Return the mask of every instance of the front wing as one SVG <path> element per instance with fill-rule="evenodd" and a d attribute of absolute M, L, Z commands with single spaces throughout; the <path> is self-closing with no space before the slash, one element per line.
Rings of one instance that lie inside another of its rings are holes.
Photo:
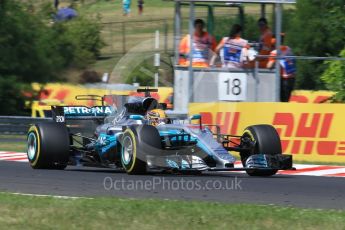
<path fill-rule="evenodd" d="M 147 158 L 148 167 L 151 169 L 162 169 L 178 171 L 243 171 L 251 169 L 270 170 L 289 170 L 294 169 L 292 164 L 292 155 L 279 154 L 275 155 L 260 154 L 256 154 L 249 157 L 245 163 L 246 167 L 239 168 L 235 168 L 233 164 L 226 164 L 225 167 L 212 167 L 208 166 L 206 162 L 198 156 L 192 155 L 174 155 L 156 156 L 148 155 Z"/>

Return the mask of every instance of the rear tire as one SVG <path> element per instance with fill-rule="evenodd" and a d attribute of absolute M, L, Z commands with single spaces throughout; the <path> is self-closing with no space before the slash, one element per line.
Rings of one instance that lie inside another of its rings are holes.
<path fill-rule="evenodd" d="M 29 129 L 27 137 L 27 153 L 28 159 L 30 164 L 33 169 L 57 169 L 61 170 L 65 169 L 68 163 L 69 159 L 69 154 L 70 142 L 69 133 L 66 126 L 62 124 L 56 123 L 41 123 L 39 124 L 32 125 Z"/>
<path fill-rule="evenodd" d="M 121 162 L 123 167 L 128 174 L 146 174 L 147 168 L 146 155 L 155 153 L 161 151 L 161 141 L 160 136 L 158 130 L 154 126 L 146 125 L 140 125 L 127 128 L 123 134 L 121 144 L 122 148 L 121 153 Z"/>
<path fill-rule="evenodd" d="M 241 158 L 242 164 L 245 168 L 246 161 L 249 156 L 256 154 L 262 154 L 273 155 L 282 154 L 282 150 L 280 138 L 276 130 L 273 126 L 269 125 L 253 125 L 255 126 L 250 126 L 245 129 L 242 137 L 248 137 L 251 141 L 255 142 L 255 144 L 250 152 L 241 153 Z M 247 174 L 251 176 L 271 176 L 276 174 L 278 170 L 269 170 L 249 169 L 251 170 L 246 170 Z"/>

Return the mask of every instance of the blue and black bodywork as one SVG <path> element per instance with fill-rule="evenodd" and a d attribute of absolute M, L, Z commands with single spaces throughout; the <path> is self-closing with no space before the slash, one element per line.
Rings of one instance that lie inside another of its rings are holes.
<path fill-rule="evenodd" d="M 153 109 L 165 109 L 164 104 L 160 104 L 148 94 L 150 90 L 145 90 L 146 97 L 116 97 L 112 105 L 105 105 L 105 97 L 89 96 L 80 96 L 79 99 L 93 99 L 102 101 L 102 106 L 89 108 L 81 106 L 52 106 L 53 122 L 45 124 L 36 124 L 31 127 L 28 134 L 28 157 L 32 168 L 48 168 L 63 169 L 68 165 L 74 165 L 104 167 L 122 169 L 130 174 L 141 174 L 151 171 L 184 172 L 223 171 L 237 171 L 242 170 L 253 176 L 268 176 L 273 175 L 279 170 L 292 169 L 292 156 L 282 154 L 280 139 L 275 129 L 269 125 L 254 125 L 246 128 L 242 136 L 227 135 L 217 132 L 213 132 L 214 125 L 202 124 L 200 115 L 194 115 L 188 118 L 167 118 L 165 123 L 153 126 L 145 116 L 147 112 Z M 243 168 L 234 168 L 236 160 L 231 151 L 239 152 Z"/>

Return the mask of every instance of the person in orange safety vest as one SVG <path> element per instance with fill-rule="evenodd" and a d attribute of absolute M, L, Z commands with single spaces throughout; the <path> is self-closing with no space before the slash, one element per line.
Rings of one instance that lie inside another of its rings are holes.
<path fill-rule="evenodd" d="M 260 18 L 258 21 L 258 26 L 260 31 L 259 46 L 259 55 L 269 55 L 273 48 L 271 41 L 273 37 L 272 31 L 271 30 L 268 26 L 268 23 L 266 18 Z M 262 68 L 266 68 L 268 61 L 268 59 L 266 58 L 263 58 L 259 59 L 259 67 Z"/>
<path fill-rule="evenodd" d="M 194 28 L 195 28 L 193 40 L 193 54 L 192 67 L 209 67 L 209 61 L 216 47 L 216 41 L 213 36 L 207 33 L 209 32 L 204 31 L 205 24 L 203 20 L 197 18 L 194 23 Z M 189 66 L 190 39 L 190 35 L 186 35 L 180 42 L 179 53 L 180 57 L 179 58 L 179 65 L 184 66 Z"/>
<path fill-rule="evenodd" d="M 288 102 L 291 95 L 291 93 L 294 87 L 296 71 L 296 60 L 292 58 L 283 58 L 285 59 L 281 59 L 277 60 L 279 63 L 281 67 L 281 89 L 280 98 L 282 102 Z M 280 55 L 284 57 L 285 56 L 293 56 L 292 50 L 289 46 L 283 45 L 284 41 L 284 36 L 286 35 L 282 32 L 281 37 Z M 267 64 L 267 68 L 273 68 L 276 60 L 274 57 L 270 57 Z M 270 56 L 277 56 L 277 48 L 276 50 L 271 51 Z M 272 44 L 274 44 L 276 39 L 272 39 Z"/>

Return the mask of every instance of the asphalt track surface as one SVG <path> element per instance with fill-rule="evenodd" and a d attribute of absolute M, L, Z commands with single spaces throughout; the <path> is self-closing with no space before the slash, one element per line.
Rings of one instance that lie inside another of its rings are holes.
<path fill-rule="evenodd" d="M 99 197 L 110 196 L 136 198 L 159 198 L 168 199 L 212 201 L 231 203 L 241 203 L 270 204 L 308 208 L 345 209 L 345 178 L 284 175 L 278 175 L 266 178 L 258 177 L 250 177 L 245 174 L 224 172 L 210 173 L 204 173 L 200 175 L 184 175 L 156 174 L 137 176 L 129 175 L 115 170 L 94 168 L 70 167 L 63 171 L 53 170 L 34 170 L 26 163 L 0 161 L 0 191 L 7 192 L 68 196 Z"/>

